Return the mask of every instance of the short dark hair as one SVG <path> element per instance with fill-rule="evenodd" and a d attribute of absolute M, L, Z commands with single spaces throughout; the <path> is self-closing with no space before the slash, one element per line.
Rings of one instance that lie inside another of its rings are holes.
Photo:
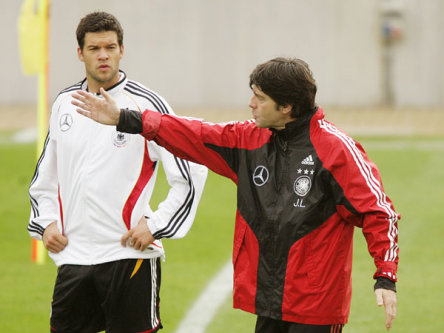
<path fill-rule="evenodd" d="M 257 66 L 250 75 L 250 88 L 254 85 L 274 100 L 278 106 L 283 106 L 292 105 L 291 117 L 296 118 L 314 109 L 315 107 L 315 97 L 317 89 L 315 81 L 307 63 L 299 59 L 278 57 Z"/>
<path fill-rule="evenodd" d="M 119 46 L 122 46 L 123 40 L 123 31 L 122 27 L 116 17 L 111 14 L 100 11 L 92 12 L 81 19 L 78 25 L 76 32 L 77 41 L 80 48 L 83 49 L 85 36 L 85 33 L 92 32 L 115 31 L 117 35 Z"/>

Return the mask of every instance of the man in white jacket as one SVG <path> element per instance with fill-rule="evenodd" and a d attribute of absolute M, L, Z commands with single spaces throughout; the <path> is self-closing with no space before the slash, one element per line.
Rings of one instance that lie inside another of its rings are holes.
<path fill-rule="evenodd" d="M 164 113 L 174 114 L 163 98 L 139 83 L 129 80 L 118 67 L 124 52 L 123 31 L 117 19 L 108 13 L 94 12 L 84 17 L 77 27 L 78 57 L 85 65 L 86 79 L 62 91 L 53 104 L 47 139 L 30 186 L 31 212 L 28 230 L 32 237 L 43 241 L 58 269 L 51 310 L 51 332 L 96 332 L 104 330 L 115 332 L 156 332 L 162 327 L 159 314 L 160 260 L 164 255 L 161 238 L 179 238 L 184 236 L 192 226 L 207 174 L 205 167 L 177 158 L 155 143 L 146 141 L 142 136 L 118 132 L 113 128 L 99 124 L 78 114 L 71 102 L 71 93 L 79 89 L 98 94 L 101 87 L 114 97 L 121 108 L 144 110 L 149 109 Z M 154 212 L 149 205 L 155 182 L 159 163 L 161 161 L 171 188 L 167 197 Z"/>

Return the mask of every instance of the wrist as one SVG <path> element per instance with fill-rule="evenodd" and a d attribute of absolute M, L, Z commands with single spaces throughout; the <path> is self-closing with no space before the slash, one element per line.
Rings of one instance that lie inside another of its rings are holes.
<path fill-rule="evenodd" d="M 396 288 L 396 283 L 393 281 L 387 278 L 383 277 L 377 277 L 376 280 L 374 287 L 374 290 L 379 289 L 386 289 L 391 290 L 395 292 L 397 291 Z"/>
<path fill-rule="evenodd" d="M 134 134 L 138 134 L 143 131 L 142 120 L 142 115 L 140 112 L 127 109 L 120 109 L 116 123 L 117 123 L 117 131 L 124 132 Z"/>

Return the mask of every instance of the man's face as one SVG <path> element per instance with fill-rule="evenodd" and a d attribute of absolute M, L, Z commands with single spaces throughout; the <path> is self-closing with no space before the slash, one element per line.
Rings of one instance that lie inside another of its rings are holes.
<path fill-rule="evenodd" d="M 252 85 L 253 96 L 250 99 L 249 106 L 252 110 L 253 117 L 255 121 L 257 127 L 262 128 L 270 128 L 281 129 L 285 128 L 285 124 L 293 119 L 289 115 L 289 111 L 291 111 L 291 106 L 285 106 L 287 107 L 280 106 L 278 107 L 277 103 L 269 96 L 263 92 L 260 88 L 255 85 Z"/>
<path fill-rule="evenodd" d="M 98 91 L 98 88 L 102 87 L 106 89 L 118 82 L 119 76 L 119 66 L 120 60 L 123 56 L 123 44 L 120 48 L 118 41 L 116 32 L 112 31 L 106 31 L 102 32 L 89 32 L 85 34 L 83 49 L 78 48 L 78 55 L 80 60 L 85 63 L 86 74 L 90 91 Z"/>

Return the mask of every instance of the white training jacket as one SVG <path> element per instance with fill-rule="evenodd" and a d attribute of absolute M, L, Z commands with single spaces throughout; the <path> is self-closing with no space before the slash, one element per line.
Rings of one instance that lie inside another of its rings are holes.
<path fill-rule="evenodd" d="M 102 125 L 77 113 L 71 102 L 74 90 L 87 90 L 86 79 L 60 92 L 53 105 L 48 134 L 42 154 L 37 164 L 30 188 L 31 211 L 28 230 L 32 237 L 41 240 L 44 230 L 50 223 L 57 221 L 58 228 L 68 239 L 68 245 L 59 254 L 49 253 L 56 265 L 71 264 L 90 265 L 123 259 L 164 257 L 164 250 L 160 238 L 181 238 L 187 233 L 193 222 L 207 175 L 207 168 L 178 158 L 153 142 L 146 141 L 143 136 L 117 132 L 115 126 Z M 136 82 L 127 79 L 125 73 L 121 72 L 119 82 L 108 90 L 120 108 L 143 111 L 147 109 L 173 114 L 172 110 L 163 98 Z M 129 229 L 135 227 L 143 215 L 149 217 L 148 226 L 156 241 L 144 252 L 120 245 L 121 238 Z M 159 162 L 162 162 L 170 189 L 166 198 L 155 211 L 151 210 L 149 203 L 155 183 Z"/>

